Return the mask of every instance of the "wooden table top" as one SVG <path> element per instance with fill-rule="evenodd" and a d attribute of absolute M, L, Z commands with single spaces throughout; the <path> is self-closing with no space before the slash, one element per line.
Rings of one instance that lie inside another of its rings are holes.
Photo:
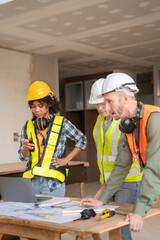
<path fill-rule="evenodd" d="M 11 163 L 5 164 L 0 164 L 0 175 L 6 174 L 9 173 L 9 174 L 19 172 L 23 172 L 25 170 L 26 166 L 26 161 L 22 162 Z M 83 165 L 84 167 L 88 167 L 89 166 L 89 162 L 83 161 L 71 161 L 67 164 L 70 166 Z"/>
<path fill-rule="evenodd" d="M 128 223 L 124 221 L 125 216 L 124 215 L 116 214 L 112 217 L 101 220 L 99 213 L 96 217 L 88 220 L 81 220 L 69 222 L 68 223 L 58 224 L 48 222 L 44 222 L 40 221 L 35 221 L 31 220 L 12 217 L 4 216 L 0 215 L 0 223 L 4 223 L 11 224 L 17 226 L 29 227 L 31 228 L 42 229 L 42 228 L 49 231 L 54 231 L 62 233 L 77 234 L 83 236 L 87 235 L 91 235 L 95 233 L 99 234 L 112 230 L 116 229 L 128 224 Z M 132 204 L 116 203 L 110 203 L 113 205 L 118 205 L 121 207 L 115 211 L 118 212 L 126 214 L 126 210 L 128 211 L 127 212 L 132 210 L 133 206 Z M 160 214 L 160 208 L 156 207 L 154 207 L 150 209 L 146 218 L 151 217 L 155 215 Z"/>

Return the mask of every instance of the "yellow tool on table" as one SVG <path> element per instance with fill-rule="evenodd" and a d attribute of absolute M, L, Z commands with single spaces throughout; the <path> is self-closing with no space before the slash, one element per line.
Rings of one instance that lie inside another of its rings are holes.
<path fill-rule="evenodd" d="M 114 210 L 110 210 L 106 209 L 102 211 L 102 214 L 101 219 L 109 218 L 115 215 L 115 211 Z"/>

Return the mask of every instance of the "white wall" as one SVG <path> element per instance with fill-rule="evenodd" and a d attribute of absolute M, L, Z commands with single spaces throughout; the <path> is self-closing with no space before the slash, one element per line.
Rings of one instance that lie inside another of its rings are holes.
<path fill-rule="evenodd" d="M 31 83 L 36 80 L 42 80 L 47 82 L 50 86 L 56 95 L 59 96 L 59 91 L 58 70 L 57 60 L 51 62 L 45 58 L 36 56 L 31 56 L 28 54 L 21 53 L 0 48 L 0 113 L 1 111 L 0 118 L 0 163 L 12 163 L 20 161 L 18 155 L 19 141 L 14 143 L 13 138 L 13 133 L 16 132 L 20 135 L 22 127 L 26 121 L 31 118 L 31 112 L 25 100 L 28 92 L 28 89 Z"/>
<path fill-rule="evenodd" d="M 13 142 L 13 133 L 16 132 L 20 133 L 22 126 L 23 122 L 29 117 L 29 109 L 27 109 L 27 105 L 25 101 L 25 97 L 27 94 L 27 90 L 30 84 L 29 80 L 29 76 L 30 56 L 26 54 L 19 53 L 12 51 L 0 49 L 0 110 L 1 114 L 0 121 L 0 150 L 1 154 L 0 163 L 17 162 L 18 160 L 18 156 L 17 151 L 19 144 L 18 142 Z"/>

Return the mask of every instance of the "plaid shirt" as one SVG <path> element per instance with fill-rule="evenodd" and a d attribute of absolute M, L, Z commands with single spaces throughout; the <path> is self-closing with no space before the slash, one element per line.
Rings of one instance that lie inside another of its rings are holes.
<path fill-rule="evenodd" d="M 53 157 L 58 158 L 62 158 L 65 156 L 65 152 L 67 139 L 68 138 L 75 142 L 75 147 L 82 148 L 80 149 L 85 149 L 87 145 L 87 137 L 78 129 L 68 120 L 65 117 L 62 124 L 62 128 L 60 133 L 59 140 L 56 147 L 54 152 Z M 24 139 L 27 139 L 26 128 L 26 124 L 25 124 L 22 129 L 20 143 L 20 147 L 18 151 L 19 157 L 21 161 L 28 161 L 27 166 L 30 165 L 32 160 L 31 154 L 30 152 L 27 158 L 25 158 L 22 154 L 23 148 L 24 150 L 23 143 Z M 45 138 L 49 135 L 50 131 L 47 131 Z M 53 118 L 53 116 L 54 115 L 50 114 L 50 118 Z M 38 133 L 38 132 L 37 128 L 36 131 L 36 137 Z M 51 124 L 51 123 L 52 122 L 48 123 Z"/>

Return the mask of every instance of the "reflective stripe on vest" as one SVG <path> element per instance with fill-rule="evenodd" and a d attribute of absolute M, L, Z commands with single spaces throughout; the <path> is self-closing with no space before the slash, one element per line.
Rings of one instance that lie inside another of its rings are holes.
<path fill-rule="evenodd" d="M 28 139 L 32 133 L 32 138 L 35 145 L 35 151 L 31 153 L 32 155 L 32 165 L 30 170 L 25 172 L 23 176 L 24 177 L 29 178 L 33 178 L 34 176 L 35 175 L 47 177 L 55 178 L 63 182 L 65 181 L 65 174 L 59 171 L 54 169 L 50 169 L 50 165 L 55 149 L 59 135 L 61 129 L 63 118 L 64 117 L 59 116 L 55 116 L 54 119 L 50 133 L 48 141 L 43 160 L 41 166 L 37 166 L 36 164 L 38 163 L 38 146 L 36 136 L 34 130 L 35 132 L 34 126 L 32 120 L 29 120 L 27 124 L 27 133 Z"/>
<path fill-rule="evenodd" d="M 135 139 L 134 130 L 132 133 L 128 134 L 126 134 L 129 145 L 132 155 L 136 158 L 138 162 L 140 162 L 138 154 L 135 152 L 139 152 L 140 151 L 141 158 L 144 164 L 145 164 L 146 156 L 147 139 L 146 132 L 146 128 L 148 120 L 149 117 L 151 113 L 156 112 L 160 112 L 160 108 L 156 106 L 149 105 L 145 104 L 143 110 L 143 118 L 140 118 L 139 135 L 139 146 L 137 146 Z"/>
<path fill-rule="evenodd" d="M 104 117 L 101 117 L 100 114 L 97 118 L 97 120 L 95 126 L 93 130 L 93 134 L 94 140 L 96 144 L 97 150 L 97 160 L 99 169 L 101 174 L 100 176 L 100 180 L 101 184 L 103 184 L 105 179 L 105 182 L 107 180 L 104 175 L 112 172 L 114 164 L 118 149 L 118 147 L 120 139 L 120 134 L 121 134 L 118 128 L 119 123 L 115 120 L 113 120 L 105 134 L 105 143 L 104 140 L 103 125 L 104 121 Z"/>
<path fill-rule="evenodd" d="M 93 132 L 93 136 L 96 144 L 97 150 L 97 159 L 98 165 L 100 172 L 100 180 L 101 184 L 104 184 L 104 178 L 106 182 L 107 181 L 113 169 L 118 151 L 118 147 L 120 139 L 121 133 L 119 130 L 119 125 L 120 119 L 119 121 L 113 120 L 113 121 L 108 129 L 105 134 L 105 144 L 104 141 L 103 126 L 104 118 L 99 115 L 96 122 Z M 125 182 L 133 182 L 140 181 L 142 178 L 142 173 L 140 173 L 140 168 L 139 164 L 135 164 L 135 160 L 131 167 L 131 168 L 126 178 L 125 177 Z"/>
<path fill-rule="evenodd" d="M 33 124 L 32 120 L 29 120 L 27 123 L 27 129 L 26 127 L 27 137 L 29 140 L 31 137 L 34 143 L 34 145 L 35 151 L 33 152 L 31 152 L 32 159 L 31 166 L 31 167 L 28 171 L 28 169 L 24 172 L 23 177 L 24 178 L 32 178 L 35 176 L 32 174 L 32 170 L 30 169 L 34 169 L 33 168 L 38 162 L 38 150 L 39 152 L 38 148 L 37 139 L 35 133 L 35 128 Z"/>

